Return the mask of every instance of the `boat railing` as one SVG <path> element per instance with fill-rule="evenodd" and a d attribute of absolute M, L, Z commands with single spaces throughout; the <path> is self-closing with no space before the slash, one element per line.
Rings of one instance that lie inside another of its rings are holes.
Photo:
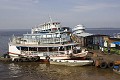
<path fill-rule="evenodd" d="M 50 43 L 58 43 L 70 41 L 70 39 L 68 38 L 53 38 L 55 39 L 49 38 L 44 38 L 39 40 L 33 39 L 27 39 L 29 40 L 19 37 L 14 37 L 11 42 L 13 43 L 20 44 L 37 44 Z"/>
<path fill-rule="evenodd" d="M 33 51 L 21 51 L 21 54 L 25 56 L 44 56 L 57 55 L 64 54 L 64 52 L 56 52 L 58 51 L 50 52 L 45 52 Z"/>
<path fill-rule="evenodd" d="M 113 34 L 114 38 L 120 38 L 120 33 L 115 33 Z"/>
<path fill-rule="evenodd" d="M 21 42 L 22 40 L 23 42 L 23 37 L 21 36 L 13 36 L 11 40 L 10 38 L 10 43 L 15 43 L 20 44 Z"/>

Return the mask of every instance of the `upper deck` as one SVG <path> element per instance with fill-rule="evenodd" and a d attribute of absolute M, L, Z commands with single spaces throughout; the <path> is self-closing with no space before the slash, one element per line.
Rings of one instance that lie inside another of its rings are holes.
<path fill-rule="evenodd" d="M 31 44 L 36 44 L 34 45 L 43 44 L 59 44 L 59 43 L 61 44 L 69 42 L 73 42 L 71 39 L 71 32 L 69 27 L 61 27 L 60 22 L 51 22 L 53 21 L 46 23 L 36 26 L 38 27 L 32 28 L 32 32 L 29 34 L 24 34 L 22 35 L 24 36 L 20 37 L 13 36 L 10 42 L 12 43 L 19 44 L 26 44 L 24 45 Z"/>
<path fill-rule="evenodd" d="M 73 33 L 74 34 L 78 34 L 84 32 L 85 32 L 85 27 L 82 25 L 78 25 L 76 26 L 72 29 Z"/>
<path fill-rule="evenodd" d="M 61 26 L 60 22 L 50 22 L 42 24 L 41 24 L 37 26 L 34 27 L 34 29 L 33 27 L 31 32 L 32 34 L 42 32 L 48 32 L 46 31 L 51 32 L 53 32 L 58 31 L 61 27 Z"/>
<path fill-rule="evenodd" d="M 13 43 L 9 43 L 9 45 L 21 46 L 26 47 L 56 47 L 67 46 L 71 46 L 80 45 L 77 43 L 72 43 L 60 44 L 37 44 L 39 45 L 33 44 L 19 44 Z"/>

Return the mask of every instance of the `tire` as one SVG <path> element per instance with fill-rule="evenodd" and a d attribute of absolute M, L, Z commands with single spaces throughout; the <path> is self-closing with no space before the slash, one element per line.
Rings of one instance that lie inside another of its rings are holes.
<path fill-rule="evenodd" d="M 100 64 L 100 68 L 104 69 L 108 67 L 106 66 L 108 66 L 106 62 L 101 62 Z"/>
<path fill-rule="evenodd" d="M 109 68 L 113 68 L 114 66 L 114 62 L 109 62 L 108 65 Z"/>

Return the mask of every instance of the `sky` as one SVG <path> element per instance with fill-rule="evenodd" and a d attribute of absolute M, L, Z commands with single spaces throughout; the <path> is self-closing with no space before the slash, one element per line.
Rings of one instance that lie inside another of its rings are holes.
<path fill-rule="evenodd" d="M 0 0 L 0 29 L 30 29 L 36 25 L 42 24 L 42 23 L 50 21 L 49 16 L 51 17 L 53 21 L 57 21 L 62 23 L 60 24 L 65 27 L 71 27 L 71 28 L 79 24 L 83 24 L 86 28 L 120 28 L 120 0 Z"/>

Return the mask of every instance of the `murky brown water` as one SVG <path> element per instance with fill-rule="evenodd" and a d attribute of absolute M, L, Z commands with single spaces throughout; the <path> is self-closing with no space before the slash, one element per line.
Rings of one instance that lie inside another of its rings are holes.
<path fill-rule="evenodd" d="M 27 63 L 0 63 L 0 80 L 120 80 L 120 75 L 115 73 L 110 69 L 104 69 L 96 68 L 92 66 L 77 67 L 61 66 L 57 65 L 41 64 L 38 62 L 29 62 Z"/>

